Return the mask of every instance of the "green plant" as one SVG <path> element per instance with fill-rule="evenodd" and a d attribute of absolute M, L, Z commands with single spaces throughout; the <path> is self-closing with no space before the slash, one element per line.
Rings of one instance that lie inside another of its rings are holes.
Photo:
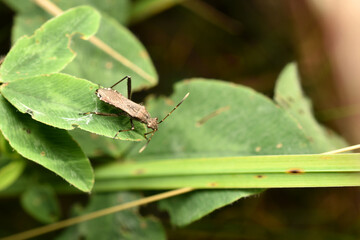
<path fill-rule="evenodd" d="M 129 190 L 155 190 L 188 187 L 204 189 L 161 201 L 160 208 L 169 212 L 172 224 L 180 226 L 186 225 L 221 207 L 225 206 L 239 199 L 261 193 L 265 187 L 358 186 L 357 166 L 360 159 L 358 154 L 325 156 L 317 155 L 347 145 L 340 137 L 319 125 L 312 115 L 311 105 L 302 92 L 295 64 L 290 64 L 284 69 L 277 82 L 274 101 L 249 88 L 212 79 L 190 79 L 182 81 L 175 85 L 173 94 L 170 99 L 163 97 L 148 99 L 146 106 L 153 116 L 165 116 L 176 102 L 189 92 L 190 96 L 184 103 L 159 130 L 146 150 L 139 156 L 138 151 L 142 145 L 133 142 L 144 140 L 145 126 L 136 122 L 135 131 L 118 134 L 120 140 L 111 139 L 118 130 L 129 127 L 128 117 L 81 116 L 80 113 L 91 111 L 110 112 L 118 110 L 100 101 L 94 93 L 98 86 L 109 86 L 123 75 L 132 75 L 137 90 L 156 85 L 158 77 L 144 47 L 130 32 L 111 17 L 100 11 L 105 10 L 90 1 L 84 3 L 95 5 L 98 9 L 87 6 L 75 7 L 37 27 L 49 15 L 28 1 L 9 1 L 18 11 L 13 37 L 16 42 L 2 64 L 0 70 L 0 114 L 1 144 L 0 195 L 22 195 L 23 206 L 34 218 L 46 223 L 56 221 L 60 215 L 55 194 L 87 192 L 94 191 L 87 209 L 74 207 L 74 215 L 83 214 L 112 205 L 140 198 L 139 194 L 118 191 Z M 127 211 L 69 228 L 60 238 L 66 239 L 70 236 L 84 236 L 89 239 L 98 238 L 97 226 L 103 224 L 108 227 L 104 231 L 116 238 L 131 233 L 131 238 L 165 239 L 164 230 L 157 220 L 143 218 L 136 212 Z M 24 172 L 27 159 L 36 162 L 62 178 L 57 177 L 42 169 L 35 167 Z M 94 170 L 88 158 L 104 160 Z M 63 10 L 69 7 L 65 1 L 58 1 Z M 121 156 L 123 162 L 119 163 L 113 160 Z M 253 157 L 259 155 L 275 155 L 270 157 Z M 31 205 L 37 199 L 41 204 Z"/>

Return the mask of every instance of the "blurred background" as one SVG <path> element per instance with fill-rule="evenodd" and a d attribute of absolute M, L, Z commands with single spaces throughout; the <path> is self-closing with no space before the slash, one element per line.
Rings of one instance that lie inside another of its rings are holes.
<path fill-rule="evenodd" d="M 130 11 L 126 24 L 147 49 L 159 74 L 159 85 L 154 88 L 135 93 L 133 98 L 140 102 L 149 94 L 171 94 L 173 83 L 186 78 L 199 77 L 219 79 L 249 86 L 272 98 L 275 81 L 282 68 L 291 61 L 297 61 L 302 75 L 302 87 L 314 104 L 314 113 L 320 122 L 330 127 L 346 138 L 349 144 L 358 144 L 360 140 L 360 66 L 360 2 L 355 0 L 304 0 L 294 1 L 232 0 L 172 1 L 165 0 L 156 9 L 140 15 Z M 279 189 L 269 190 L 257 197 L 251 197 L 226 207 L 183 229 L 175 229 L 167 224 L 167 229 L 170 239 L 348 239 L 358 239 L 360 235 L 360 217 L 359 190 L 355 188 L 325 188 L 323 189 Z M 14 12 L 0 1 L 0 54 L 5 56 L 11 46 L 10 39 Z M 0 211 L 8 216 L 12 214 L 20 214 L 13 209 L 21 209 L 20 204 L 12 199 L 6 200 L 2 199 L 0 207 Z M 24 222 L 18 231 L 38 225 L 24 213 L 20 213 Z M 67 206 L 71 199 L 63 198 L 62 205 Z M 0 223 L 5 225 L 7 220 L 0 218 Z M 166 223 L 167 217 L 163 216 Z"/>

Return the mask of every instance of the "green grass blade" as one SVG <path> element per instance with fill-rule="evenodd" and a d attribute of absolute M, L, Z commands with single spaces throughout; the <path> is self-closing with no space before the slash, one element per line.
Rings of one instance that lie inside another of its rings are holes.
<path fill-rule="evenodd" d="M 173 189 L 185 187 L 190 187 L 198 189 L 216 189 L 269 188 L 322 187 L 360 186 L 360 172 L 350 172 L 348 173 L 301 173 L 297 174 L 273 173 L 267 173 L 263 174 L 257 173 L 231 174 L 200 175 L 188 176 L 176 176 L 154 177 L 128 178 L 123 178 L 108 180 L 98 180 L 94 187 L 94 191 L 115 191 L 129 189 L 152 189 Z"/>
<path fill-rule="evenodd" d="M 114 164 L 97 169 L 96 174 L 96 179 L 115 178 L 126 178 L 156 176 L 185 175 L 202 175 L 213 174 L 236 173 L 284 173 L 299 172 L 303 173 L 316 172 L 360 172 L 360 154 L 355 153 L 353 154 L 347 154 L 325 155 L 316 154 L 302 155 L 276 155 L 236 157 L 214 158 L 204 158 L 182 159 L 171 160 L 151 161 L 134 163 Z"/>

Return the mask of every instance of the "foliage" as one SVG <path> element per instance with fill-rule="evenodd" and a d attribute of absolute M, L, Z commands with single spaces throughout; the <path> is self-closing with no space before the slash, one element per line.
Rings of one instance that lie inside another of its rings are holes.
<path fill-rule="evenodd" d="M 13 195 L 20 196 L 23 208 L 37 220 L 46 223 L 57 221 L 61 215 L 56 195 L 64 193 L 94 192 L 86 209 L 74 208 L 74 215 L 80 215 L 100 209 L 140 198 L 139 194 L 118 191 L 126 190 L 165 189 L 191 186 L 200 190 L 160 201 L 159 208 L 168 212 L 173 225 L 182 226 L 189 224 L 220 208 L 246 197 L 257 195 L 264 191 L 263 187 L 358 186 L 358 177 L 352 173 L 360 160 L 358 154 L 324 157 L 316 154 L 346 146 L 346 141 L 317 123 L 312 114 L 311 104 L 302 92 L 296 64 L 286 66 L 278 79 L 273 100 L 247 87 L 215 79 L 195 78 L 181 81 L 174 86 L 174 93 L 169 97 L 152 97 L 147 100 L 146 107 L 153 116 L 164 117 L 189 92 L 190 96 L 159 128 L 145 151 L 141 155 L 137 151 L 144 145 L 133 142 L 144 140 L 146 126 L 136 121 L 134 131 L 120 133 L 117 139 L 111 139 L 119 129 L 129 129 L 129 117 L 106 117 L 83 113 L 95 111 L 117 113 L 121 111 L 99 100 L 94 93 L 99 86 L 108 87 L 124 75 L 132 75 L 135 90 L 148 88 L 157 84 L 158 76 L 145 48 L 140 42 L 122 23 L 141 20 L 139 14 L 149 9 L 147 15 L 155 14 L 159 1 L 145 1 L 131 7 L 129 1 L 110 1 L 114 9 L 93 0 L 73 1 L 56 1 L 59 7 L 69 10 L 49 20 L 50 16 L 33 2 L 6 0 L 7 4 L 17 11 L 12 37 L 14 44 L 0 68 L 0 131 L 0 196 Z M 65 230 L 57 239 L 81 238 L 97 239 L 105 235 L 112 239 L 165 239 L 164 229 L 156 219 L 140 217 L 136 209 L 118 213 L 84 223 Z M 50 176 L 48 172 L 29 163 L 27 159 L 39 164 L 62 178 Z M 182 1 L 168 1 L 161 9 Z M 122 93 L 127 88 L 123 85 L 116 88 Z M 123 9 L 122 13 L 117 15 L 115 9 Z M 296 170 L 304 175 L 290 174 Z M 77 6 L 79 2 L 90 6 Z M 127 17 L 129 7 L 132 15 Z M 274 155 L 269 158 L 261 155 Z"/>

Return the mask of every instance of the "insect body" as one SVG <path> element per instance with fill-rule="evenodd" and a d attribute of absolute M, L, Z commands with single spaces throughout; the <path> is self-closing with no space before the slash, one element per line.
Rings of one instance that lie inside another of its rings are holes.
<path fill-rule="evenodd" d="M 130 118 L 131 128 L 129 129 L 119 130 L 114 137 L 115 138 L 121 132 L 131 131 L 135 129 L 134 125 L 132 120 L 136 120 L 141 122 L 147 125 L 147 127 L 152 129 L 152 131 L 145 133 L 144 136 L 147 140 L 147 143 L 141 148 L 139 152 L 142 152 L 147 146 L 155 132 L 158 130 L 158 125 L 164 121 L 188 96 L 189 94 L 188 92 L 183 99 L 179 102 L 175 108 L 171 111 L 158 123 L 158 118 L 152 118 L 149 113 L 144 106 L 136 103 L 131 100 L 131 76 L 126 76 L 109 88 L 100 88 L 95 91 L 95 93 L 101 101 L 108 103 L 123 111 L 123 112 L 118 114 L 110 113 L 88 112 L 83 114 L 95 114 L 105 116 L 116 116 L 125 115 Z M 128 96 L 127 98 L 112 88 L 114 87 L 127 78 L 127 86 Z M 146 136 L 150 134 L 152 135 L 149 138 Z"/>

